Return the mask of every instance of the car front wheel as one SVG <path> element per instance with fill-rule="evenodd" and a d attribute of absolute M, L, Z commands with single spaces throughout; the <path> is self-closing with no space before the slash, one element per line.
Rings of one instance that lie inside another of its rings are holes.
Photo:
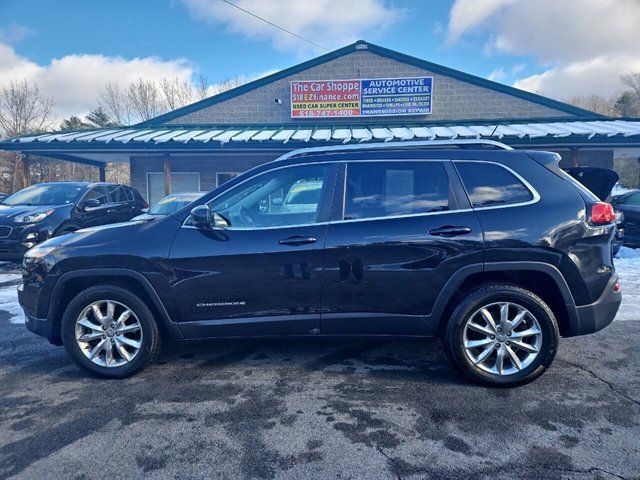
<path fill-rule="evenodd" d="M 62 337 L 65 348 L 74 361 L 82 368 L 102 377 L 123 378 L 134 374 L 142 369 L 156 357 L 160 348 L 160 336 L 157 325 L 149 308 L 138 296 L 120 287 L 106 285 L 92 287 L 78 294 L 69 304 L 62 319 Z"/>
<path fill-rule="evenodd" d="M 474 380 L 494 386 L 516 386 L 530 382 L 542 374 L 552 362 L 556 354 L 559 337 L 557 323 L 553 312 L 541 298 L 529 290 L 510 284 L 482 285 L 468 292 L 453 311 L 443 333 L 443 347 L 448 356 L 461 371 Z"/>

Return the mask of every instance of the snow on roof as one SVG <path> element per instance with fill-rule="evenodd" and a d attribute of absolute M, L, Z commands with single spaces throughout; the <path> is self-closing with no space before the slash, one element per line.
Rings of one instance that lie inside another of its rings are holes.
<path fill-rule="evenodd" d="M 93 131 L 57 132 L 14 138 L 1 143 L 8 146 L 12 144 L 74 143 L 78 142 L 95 144 L 120 143 L 139 143 L 161 144 L 168 143 L 245 142 L 276 142 L 285 144 L 290 141 L 313 143 L 335 141 L 350 143 L 374 141 L 407 141 L 417 139 L 487 139 L 506 140 L 510 137 L 520 139 L 562 138 L 572 135 L 585 136 L 587 141 L 598 136 L 610 138 L 617 136 L 623 137 L 640 136 L 640 120 L 609 120 L 529 123 L 503 123 L 491 125 L 416 125 L 362 126 L 358 125 L 333 127 L 329 125 L 315 126 L 268 126 L 262 127 L 246 126 L 221 127 L 185 126 L 173 127 L 165 125 L 154 128 L 127 127 L 103 129 Z"/>

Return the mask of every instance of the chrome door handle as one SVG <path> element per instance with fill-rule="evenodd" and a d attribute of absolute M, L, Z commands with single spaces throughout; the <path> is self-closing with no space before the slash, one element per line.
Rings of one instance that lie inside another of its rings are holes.
<path fill-rule="evenodd" d="M 429 230 L 430 235 L 446 237 L 452 237 L 471 233 L 472 229 L 466 226 L 455 226 L 448 225 L 440 227 Z"/>
<path fill-rule="evenodd" d="M 314 243 L 318 240 L 314 237 L 310 237 L 298 236 L 296 235 L 283 239 L 278 242 L 280 245 L 297 246 Z"/>

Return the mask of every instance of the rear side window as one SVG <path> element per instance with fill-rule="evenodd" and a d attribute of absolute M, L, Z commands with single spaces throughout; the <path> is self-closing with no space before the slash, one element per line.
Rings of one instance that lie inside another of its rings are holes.
<path fill-rule="evenodd" d="M 109 187 L 112 202 L 119 203 L 124 203 L 128 201 L 128 199 L 124 187 L 118 185 L 114 185 Z"/>
<path fill-rule="evenodd" d="M 441 162 L 354 162 L 347 165 L 347 175 L 345 189 L 345 200 L 344 219 L 361 219 L 425 213 L 447 210 L 449 206 L 449 179 Z"/>
<path fill-rule="evenodd" d="M 533 196 L 529 189 L 514 175 L 506 169 L 498 165 L 478 162 L 454 162 L 460 175 L 473 207 L 482 207 L 506 205 L 526 202 L 532 200 Z"/>

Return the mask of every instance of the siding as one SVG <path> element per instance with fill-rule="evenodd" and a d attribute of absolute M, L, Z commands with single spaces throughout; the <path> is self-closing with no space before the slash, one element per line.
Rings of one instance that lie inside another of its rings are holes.
<path fill-rule="evenodd" d="M 513 96 L 432 72 L 366 51 L 357 51 L 256 89 L 239 96 L 169 121 L 169 124 L 259 124 L 266 123 L 285 124 L 289 123 L 304 124 L 336 123 L 342 119 L 290 119 L 290 82 L 296 80 L 349 79 L 430 76 L 434 77 L 432 115 L 389 117 L 389 121 L 430 121 L 480 119 L 505 119 L 567 116 L 567 113 Z M 349 118 L 348 123 L 372 123 L 372 118 Z M 275 98 L 282 99 L 282 104 L 275 104 Z"/>

